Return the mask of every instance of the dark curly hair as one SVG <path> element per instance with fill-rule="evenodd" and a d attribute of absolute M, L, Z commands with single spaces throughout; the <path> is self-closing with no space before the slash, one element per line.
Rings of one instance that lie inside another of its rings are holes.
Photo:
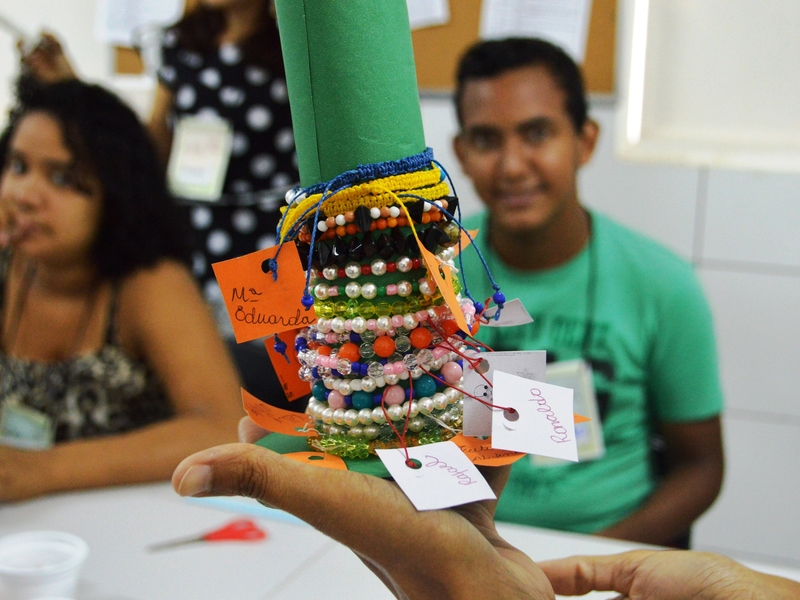
<path fill-rule="evenodd" d="M 459 124 L 463 124 L 461 104 L 465 85 L 472 80 L 494 78 L 508 71 L 526 67 L 544 67 L 566 95 L 565 108 L 576 131 L 580 133 L 586 121 L 588 109 L 583 79 L 578 65 L 559 47 L 544 40 L 532 38 L 507 38 L 498 40 L 481 41 L 468 48 L 460 60 L 457 70 L 457 84 L 455 96 L 456 111 Z"/>
<path fill-rule="evenodd" d="M 220 9 L 200 5 L 189 12 L 171 28 L 178 34 L 179 44 L 183 49 L 204 54 L 214 51 L 218 46 L 218 38 L 226 26 L 225 13 Z M 274 73 L 284 73 L 284 68 L 277 22 L 270 13 L 268 0 L 264 0 L 254 32 L 240 44 L 245 59 L 248 63 L 265 68 Z"/>
<path fill-rule="evenodd" d="M 17 83 L 17 101 L 10 114 L 9 122 L 0 139 L 0 172 L 4 171 L 12 135 L 23 118 L 32 112 L 43 112 L 54 118 L 61 126 L 64 142 L 73 155 L 75 173 L 89 173 L 98 179 L 101 185 L 103 206 L 99 229 L 91 251 L 99 276 L 117 281 L 140 268 L 152 266 L 162 258 L 172 258 L 188 264 L 187 228 L 180 212 L 168 193 L 162 168 L 148 134 L 134 112 L 114 94 L 99 86 L 73 80 L 51 84 L 42 84 L 29 77 L 22 77 Z"/>

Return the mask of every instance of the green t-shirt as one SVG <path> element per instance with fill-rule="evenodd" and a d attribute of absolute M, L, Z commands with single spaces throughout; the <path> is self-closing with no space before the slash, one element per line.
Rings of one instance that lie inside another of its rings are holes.
<path fill-rule="evenodd" d="M 509 268 L 487 247 L 488 234 L 479 235 L 476 242 L 507 301 L 519 297 L 535 321 L 525 326 L 480 329 L 477 338 L 495 350 L 547 350 L 548 361 L 584 358 L 591 363 L 607 453 L 599 460 L 555 466 L 536 466 L 528 456 L 515 463 L 497 509 L 497 519 L 544 527 L 590 533 L 612 525 L 636 510 L 657 486 L 650 447 L 656 419 L 671 422 L 701 421 L 720 414 L 722 406 L 711 314 L 692 266 L 665 248 L 593 211 L 591 241 L 575 258 L 555 268 L 530 273 Z M 463 273 L 472 296 L 482 301 L 493 294 L 491 286 L 474 248 L 466 248 L 463 255 Z M 485 212 L 465 220 L 466 228 L 488 230 Z M 584 336 L 589 320 L 593 326 L 584 356 Z"/>

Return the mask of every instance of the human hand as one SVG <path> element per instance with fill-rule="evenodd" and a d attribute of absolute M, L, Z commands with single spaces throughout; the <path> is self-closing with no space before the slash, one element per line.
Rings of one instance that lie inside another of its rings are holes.
<path fill-rule="evenodd" d="M 40 42 L 29 52 L 25 52 L 24 44 L 21 40 L 17 45 L 22 63 L 36 79 L 46 83 L 52 83 L 77 78 L 69 61 L 66 56 L 60 43 L 56 37 L 48 33 L 42 33 Z"/>
<path fill-rule="evenodd" d="M 175 470 L 172 481 L 177 492 L 184 496 L 242 495 L 256 499 L 263 504 L 290 512 L 326 534 L 351 548 L 397 597 L 411 599 L 477 597 L 527 598 L 553 598 L 553 592 L 544 575 L 526 555 L 508 544 L 497 534 L 493 519 L 496 501 L 477 502 L 447 510 L 418 512 L 396 485 L 385 480 L 357 473 L 308 466 L 252 444 L 230 444 L 209 449 L 188 457 Z M 497 496 L 505 485 L 509 468 L 494 468 L 481 470 Z M 240 423 L 240 439 L 246 442 L 254 441 L 267 433 L 247 418 Z"/>
<path fill-rule="evenodd" d="M 767 599 L 780 600 L 800 597 L 800 583 L 754 571 L 724 556 L 706 552 L 638 550 L 609 556 L 579 556 L 538 563 L 549 579 L 556 593 L 569 596 L 586 594 L 591 591 L 614 591 L 622 594 L 618 597 L 629 600 L 640 600 L 656 598 L 660 600 L 742 600 Z"/>

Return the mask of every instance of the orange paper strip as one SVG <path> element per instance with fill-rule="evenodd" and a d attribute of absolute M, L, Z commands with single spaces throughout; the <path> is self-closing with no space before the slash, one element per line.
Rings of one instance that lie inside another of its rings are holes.
<path fill-rule="evenodd" d="M 462 229 L 460 235 L 461 250 L 464 250 L 472 243 L 469 236 L 467 235 L 467 231 Z M 474 230 L 469 230 L 469 233 L 474 240 L 480 230 L 476 229 Z M 454 247 L 455 252 L 454 256 L 458 256 L 460 252 L 458 243 Z"/>
<path fill-rule="evenodd" d="M 338 456 L 330 454 L 318 452 L 295 452 L 282 455 L 288 458 L 295 460 L 299 462 L 313 466 L 338 470 L 348 470 L 346 464 L 342 458 Z"/>
<path fill-rule="evenodd" d="M 300 379 L 298 373 L 301 367 L 297 357 L 297 352 L 294 345 L 294 341 L 299 329 L 281 333 L 280 338 L 287 345 L 286 358 L 274 349 L 275 338 L 265 340 L 266 349 L 276 374 L 281 384 L 287 399 L 292 401 L 305 396 L 309 394 L 311 390 L 309 382 Z"/>
<path fill-rule="evenodd" d="M 442 264 L 436 256 L 425 248 L 422 244 L 419 244 L 419 249 L 428 270 L 429 275 L 435 283 L 460 329 L 469 334 L 470 330 L 459 304 L 454 289 L 452 279 L 452 269 L 447 265 Z"/>
<path fill-rule="evenodd" d="M 591 418 L 584 416 L 576 414 L 573 415 L 574 419 L 574 424 L 576 424 L 591 421 Z"/>
<path fill-rule="evenodd" d="M 305 431 L 304 428 L 312 425 L 308 415 L 284 410 L 270 405 L 260 400 L 241 388 L 241 392 L 244 408 L 251 420 L 261 427 L 269 431 L 295 436 L 307 436 L 316 435 L 316 431 L 312 430 Z"/>
<path fill-rule="evenodd" d="M 278 278 L 274 281 L 272 273 L 265 273 L 261 265 L 279 252 L 277 246 L 265 249 L 236 258 L 212 264 L 233 328 L 236 340 L 240 343 L 306 326 L 317 322 L 313 308 L 306 310 L 301 303 L 305 287 L 305 276 L 295 244 L 290 242 L 283 245 L 277 259 L 278 267 Z"/>
<path fill-rule="evenodd" d="M 526 454 L 505 450 L 491 448 L 491 438 L 483 440 L 475 437 L 464 436 L 460 434 L 451 439 L 467 456 L 474 464 L 482 466 L 501 466 L 511 464 L 522 458 Z"/>

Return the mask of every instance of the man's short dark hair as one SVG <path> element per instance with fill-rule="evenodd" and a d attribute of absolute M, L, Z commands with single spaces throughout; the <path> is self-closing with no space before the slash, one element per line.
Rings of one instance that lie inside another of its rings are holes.
<path fill-rule="evenodd" d="M 99 227 L 91 252 L 92 259 L 100 277 L 118 280 L 140 268 L 152 266 L 162 258 L 172 258 L 188 263 L 186 223 L 174 201 L 168 193 L 162 168 L 149 135 L 133 111 L 116 96 L 101 87 L 74 80 L 52 84 L 42 84 L 29 77 L 22 77 L 18 83 L 17 102 L 11 113 L 9 122 L 0 139 L 0 175 L 4 168 L 11 138 L 16 128 L 25 116 L 33 112 L 42 112 L 51 116 L 60 124 L 65 145 L 71 150 L 77 171 L 94 175 L 101 184 L 102 207 Z"/>
<path fill-rule="evenodd" d="M 463 125 L 462 104 L 464 89 L 468 81 L 494 78 L 508 71 L 526 67 L 545 67 L 566 95 L 565 107 L 576 132 L 580 132 L 587 119 L 587 103 L 583 80 L 580 69 L 570 56 L 557 46 L 544 40 L 531 38 L 508 38 L 500 40 L 480 41 L 469 48 L 462 57 L 458 65 L 455 101 L 459 124 Z"/>

